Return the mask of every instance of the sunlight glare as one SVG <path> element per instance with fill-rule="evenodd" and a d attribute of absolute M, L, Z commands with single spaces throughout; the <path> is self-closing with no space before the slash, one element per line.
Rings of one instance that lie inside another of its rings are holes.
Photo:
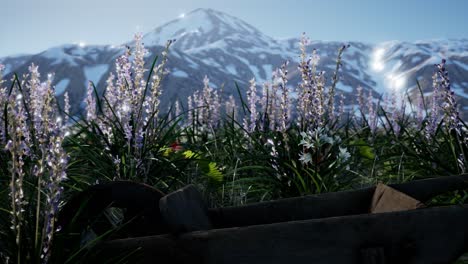
<path fill-rule="evenodd" d="M 383 58 L 385 51 L 383 48 L 378 48 L 373 52 L 372 59 L 372 67 L 374 71 L 379 72 L 383 70 L 384 70 L 385 66 L 383 62 Z"/>
<path fill-rule="evenodd" d="M 185 17 L 185 13 L 181 13 L 179 16 L 179 18 L 184 18 Z"/>
<path fill-rule="evenodd" d="M 375 71 L 379 72 L 383 70 L 384 69 L 384 65 L 383 63 L 378 61 L 374 61 L 372 65 L 372 67 L 374 70 Z"/>
<path fill-rule="evenodd" d="M 386 76 L 389 82 L 390 86 L 389 88 L 397 91 L 402 89 L 406 83 L 406 78 L 402 75 L 394 75 L 390 74 Z"/>
<path fill-rule="evenodd" d="M 402 89 L 406 82 L 406 81 L 405 77 L 401 76 L 399 76 L 393 80 L 393 83 L 394 89 L 398 90 Z"/>

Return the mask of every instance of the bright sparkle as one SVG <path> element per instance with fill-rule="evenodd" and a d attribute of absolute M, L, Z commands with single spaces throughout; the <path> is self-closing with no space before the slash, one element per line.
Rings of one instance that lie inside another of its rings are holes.
<path fill-rule="evenodd" d="M 184 18 L 185 17 L 185 13 L 181 13 L 179 16 L 179 18 Z"/>
<path fill-rule="evenodd" d="M 81 41 L 78 43 L 79 47 L 84 48 L 86 45 L 86 43 L 82 41 Z"/>
<path fill-rule="evenodd" d="M 401 90 L 400 89 L 405 85 L 406 81 L 406 79 L 402 76 L 397 77 L 394 81 L 394 85 L 395 89 Z"/>
<path fill-rule="evenodd" d="M 128 112 L 130 109 L 130 107 L 126 104 L 125 103 L 122 107 L 122 109 L 124 112 Z"/>
<path fill-rule="evenodd" d="M 372 60 L 371 64 L 374 71 L 379 72 L 383 70 L 384 70 L 385 66 L 383 62 L 383 58 L 385 51 L 383 48 L 379 48 L 374 51 L 372 56 Z"/>
<path fill-rule="evenodd" d="M 405 86 L 406 82 L 406 78 L 402 75 L 394 75 L 390 74 L 386 76 L 388 80 L 390 85 L 390 88 L 396 90 L 396 91 L 400 90 Z"/>

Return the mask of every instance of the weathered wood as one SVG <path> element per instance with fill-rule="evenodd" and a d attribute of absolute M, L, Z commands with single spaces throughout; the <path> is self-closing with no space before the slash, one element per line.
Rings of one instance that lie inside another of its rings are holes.
<path fill-rule="evenodd" d="M 248 205 L 217 208 L 209 209 L 209 214 L 215 228 L 257 225 L 298 220 L 315 219 L 338 216 L 365 214 L 370 212 L 371 200 L 376 187 L 372 187 L 357 190 L 329 193 L 284 199 L 272 201 L 248 204 Z M 457 176 L 447 176 L 436 178 L 421 180 L 400 184 L 394 184 L 388 185 L 393 188 L 410 196 L 422 202 L 426 201 L 437 195 L 456 190 L 468 189 L 468 174 Z"/>
<path fill-rule="evenodd" d="M 185 225 L 169 228 L 159 209 L 159 202 L 163 194 L 151 187 L 128 182 L 113 182 L 108 184 L 94 186 L 72 199 L 61 212 L 58 224 L 62 226 L 70 221 L 84 200 L 89 200 L 82 215 L 77 220 L 82 229 L 109 205 L 124 208 L 127 212 L 126 218 L 135 217 L 134 224 L 124 236 L 135 238 L 113 240 L 101 244 L 100 250 L 95 251 L 97 260 L 130 250 L 141 253 L 141 263 L 238 263 L 363 263 L 367 262 L 403 263 L 449 263 L 457 258 L 467 247 L 467 207 L 428 208 L 404 212 L 396 212 L 372 215 L 368 214 L 373 193 L 375 188 L 291 198 L 236 207 L 208 209 L 209 220 L 214 230 L 184 233 L 192 230 L 209 229 L 210 225 L 191 227 L 190 213 L 177 213 L 166 219 L 172 223 L 178 223 L 169 219 L 190 219 Z M 468 188 L 468 175 L 463 175 L 417 181 L 390 186 L 423 202 L 444 192 Z M 182 208 L 205 210 L 200 197 L 193 199 L 183 193 L 172 196 L 177 203 L 165 203 L 165 210 L 177 210 L 179 202 L 186 203 Z M 145 237 L 138 236 L 166 233 L 170 231 L 178 235 L 164 235 Z"/>
<path fill-rule="evenodd" d="M 84 260 L 84 263 L 107 263 L 111 257 L 118 253 L 124 256 L 129 256 L 130 260 L 128 263 L 134 263 L 183 264 L 202 264 L 204 263 L 200 256 L 195 255 L 190 252 L 187 252 L 187 248 L 181 243 L 179 243 L 174 235 L 160 235 L 156 236 L 151 236 L 135 238 L 121 239 L 100 243 L 93 251 L 89 258 Z"/>
<path fill-rule="evenodd" d="M 372 247 L 370 248 L 365 248 L 361 249 L 361 252 L 362 264 L 386 264 L 385 257 L 385 251 L 383 247 Z"/>
<path fill-rule="evenodd" d="M 169 229 L 162 219 L 159 209 L 159 199 L 165 195 L 158 190 L 150 186 L 143 184 L 125 181 L 116 181 L 107 183 L 91 186 L 86 190 L 72 197 L 68 202 L 61 210 L 58 217 L 57 225 L 62 228 L 54 242 L 63 245 L 64 250 L 55 254 L 60 260 L 61 256 L 65 259 L 70 256 L 73 251 L 80 247 L 81 241 L 81 234 L 88 226 L 98 235 L 103 234 L 111 229 L 112 225 L 103 218 L 103 211 L 108 207 L 115 207 L 124 209 L 124 225 L 118 230 L 112 233 L 110 238 L 136 237 L 141 236 L 168 233 Z"/>
<path fill-rule="evenodd" d="M 467 249 L 468 229 L 466 222 L 468 211 L 468 206 L 451 206 L 430 208 L 399 212 L 338 217 L 233 228 L 219 229 L 187 233 L 179 236 L 166 235 L 110 241 L 101 246 L 100 257 L 105 258 L 106 254 L 140 248 L 141 257 L 138 263 L 183 263 L 193 257 L 194 261 L 190 261 L 185 263 L 263 264 L 309 263 L 320 264 L 363 264 L 365 256 L 372 259 L 370 252 L 366 255 L 361 251 L 371 248 L 382 248 L 382 252 L 378 249 L 374 259 L 380 263 L 419 264 L 452 263 Z M 163 245 L 170 240 L 167 250 L 158 249 L 158 245 Z"/>
<path fill-rule="evenodd" d="M 72 198 L 61 210 L 58 219 L 58 226 L 65 227 L 73 221 L 76 227 L 81 228 L 85 227 L 91 221 L 100 214 L 108 207 L 113 207 L 125 209 L 125 220 L 133 219 L 131 223 L 127 224 L 125 228 L 133 235 L 148 235 L 148 232 L 154 234 L 160 234 L 169 231 L 162 220 L 159 210 L 159 201 L 165 194 L 150 186 L 144 184 L 127 181 L 115 181 L 92 186 Z M 80 214 L 76 215 L 79 210 Z"/>
<path fill-rule="evenodd" d="M 373 188 L 368 188 L 351 191 L 347 191 L 341 192 L 290 198 L 272 201 L 258 203 L 254 203 L 241 206 L 237 206 L 209 209 L 209 214 L 215 228 L 256 225 L 299 220 L 314 219 L 336 216 L 351 215 L 367 213 L 369 209 L 370 203 L 373 193 Z"/>
<path fill-rule="evenodd" d="M 375 187 L 357 190 L 306 196 L 252 204 L 241 206 L 208 209 L 208 214 L 214 228 L 256 225 L 298 220 L 315 219 L 328 217 L 361 214 L 368 213 Z M 58 225 L 63 227 L 74 218 L 77 210 L 82 205 L 83 201 L 89 201 L 79 219 L 74 219 L 78 222 L 83 221 L 90 221 L 103 211 L 102 210 L 111 204 L 116 207 L 123 208 L 127 211 L 126 218 L 130 219 L 140 214 L 150 225 L 141 224 L 136 221 L 134 227 L 128 226 L 128 235 L 132 236 L 165 233 L 168 229 L 159 212 L 159 199 L 165 195 L 150 186 L 131 182 L 111 182 L 93 186 L 72 198 L 60 212 Z M 468 188 L 468 175 L 444 177 L 422 180 L 401 184 L 395 184 L 390 186 L 423 202 L 436 195 L 449 191 Z M 83 222 L 83 225 L 77 225 L 83 227 L 87 223 Z"/>
<path fill-rule="evenodd" d="M 440 176 L 440 177 L 414 181 L 409 182 L 400 184 L 394 184 L 388 185 L 393 188 L 406 194 L 420 201 L 424 202 L 438 195 L 451 191 L 468 189 L 468 174 L 461 174 L 463 175 L 451 176 Z"/>
<path fill-rule="evenodd" d="M 172 233 L 180 233 L 212 229 L 212 225 L 208 215 L 208 212 L 200 193 L 193 184 L 185 187 L 169 194 L 163 197 L 159 202 L 159 208 L 162 216 Z"/>

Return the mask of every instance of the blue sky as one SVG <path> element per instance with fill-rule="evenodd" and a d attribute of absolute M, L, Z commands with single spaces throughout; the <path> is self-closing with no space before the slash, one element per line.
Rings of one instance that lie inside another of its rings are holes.
<path fill-rule="evenodd" d="M 180 15 L 200 7 L 211 8 L 228 13 L 244 20 L 269 35 L 276 38 L 297 37 L 305 31 L 312 40 L 362 41 L 374 43 L 389 40 L 398 40 L 411 41 L 423 39 L 454 38 L 468 38 L 468 0 L 386 0 L 319 0 L 205 0 L 201 1 L 189 0 L 25 0 L 0 0 L 0 57 L 19 53 L 36 53 L 50 47 L 68 43 L 85 42 L 91 44 L 119 44 L 131 39 L 134 33 L 139 31 L 144 33 Z"/>

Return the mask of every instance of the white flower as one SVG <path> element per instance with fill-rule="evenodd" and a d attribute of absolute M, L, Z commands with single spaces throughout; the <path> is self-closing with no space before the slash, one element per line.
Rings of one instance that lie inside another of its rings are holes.
<path fill-rule="evenodd" d="M 300 156 L 299 161 L 300 159 L 301 163 L 306 164 L 312 163 L 312 157 L 310 153 L 301 153 Z"/>
<path fill-rule="evenodd" d="M 342 162 L 346 162 L 351 156 L 349 152 L 348 153 L 347 148 L 345 148 L 339 147 L 339 150 L 338 159 L 342 161 Z"/>

